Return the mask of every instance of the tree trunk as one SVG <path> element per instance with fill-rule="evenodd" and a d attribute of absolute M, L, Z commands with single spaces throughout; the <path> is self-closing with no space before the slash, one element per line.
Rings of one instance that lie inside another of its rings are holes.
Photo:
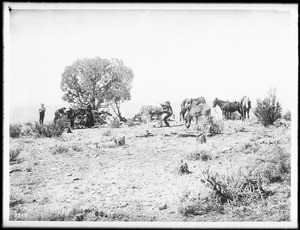
<path fill-rule="evenodd" d="M 128 120 L 124 117 L 122 117 L 120 109 L 120 102 L 118 101 L 114 101 L 114 105 L 112 106 L 113 110 L 120 120 L 120 121 L 125 122 Z M 114 107 L 115 105 L 115 109 Z"/>

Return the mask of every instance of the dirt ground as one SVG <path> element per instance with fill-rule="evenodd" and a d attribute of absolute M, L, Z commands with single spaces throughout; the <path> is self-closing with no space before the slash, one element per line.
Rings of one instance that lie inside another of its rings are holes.
<path fill-rule="evenodd" d="M 10 139 L 10 148 L 21 147 L 22 151 L 15 161 L 10 163 L 10 220 L 47 220 L 96 221 L 157 221 L 161 222 L 180 221 L 288 221 L 290 213 L 290 185 L 284 182 L 273 183 L 265 186 L 276 193 L 266 199 L 268 205 L 259 212 L 252 211 L 244 212 L 207 213 L 202 215 L 184 215 L 179 211 L 182 204 L 181 198 L 188 192 L 197 193 L 204 195 L 209 192 L 209 188 L 202 183 L 203 171 L 209 169 L 220 174 L 234 174 L 242 170 L 246 171 L 247 167 L 258 154 L 262 155 L 274 145 L 280 146 L 287 154 L 291 154 L 291 128 L 285 126 L 265 128 L 255 120 L 245 122 L 239 121 L 224 121 L 224 133 L 207 138 L 207 142 L 201 145 L 195 137 L 181 137 L 172 133 L 183 133 L 187 131 L 185 126 L 176 121 L 171 122 L 171 127 L 165 127 L 159 128 L 151 127 L 150 132 L 154 135 L 146 137 L 146 124 L 129 127 L 125 124 L 119 128 L 100 128 L 75 130 L 71 133 L 65 133 L 57 138 L 39 138 L 31 136 Z M 211 157 L 207 160 L 195 160 L 188 158 L 191 154 L 203 150 Z M 188 168 L 191 173 L 182 175 L 177 172 L 182 161 L 188 164 Z M 114 145 L 114 138 L 125 136 L 125 145 L 118 146 Z M 248 148 L 255 145 L 257 148 Z"/>

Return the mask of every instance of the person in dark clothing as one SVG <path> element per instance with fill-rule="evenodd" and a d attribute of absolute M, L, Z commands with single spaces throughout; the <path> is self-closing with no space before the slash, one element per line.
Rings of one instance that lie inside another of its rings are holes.
<path fill-rule="evenodd" d="M 87 107 L 85 121 L 85 126 L 89 128 L 93 126 L 94 126 L 94 119 L 92 111 L 92 107 L 90 105 Z"/>
<path fill-rule="evenodd" d="M 167 120 L 168 118 L 172 116 L 173 112 L 173 110 L 171 106 L 169 101 L 167 101 L 163 104 L 161 104 L 161 105 L 163 109 L 163 113 L 167 113 L 166 114 L 163 119 L 163 120 L 167 127 L 169 127 L 170 126 Z"/>
<path fill-rule="evenodd" d="M 56 122 L 56 121 L 64 116 L 66 112 L 66 108 L 64 107 L 55 111 L 55 115 L 54 122 Z"/>
<path fill-rule="evenodd" d="M 39 124 L 43 124 L 44 120 L 45 112 L 46 110 L 43 103 L 42 103 L 40 108 L 39 109 Z"/>

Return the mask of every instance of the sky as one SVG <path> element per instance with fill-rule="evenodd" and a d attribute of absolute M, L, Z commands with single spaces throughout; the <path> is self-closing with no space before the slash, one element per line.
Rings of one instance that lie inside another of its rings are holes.
<path fill-rule="evenodd" d="M 8 73 L 5 77 L 4 84 L 8 91 L 7 98 L 10 106 L 38 106 L 43 102 L 46 106 L 63 105 L 67 104 L 61 99 L 63 93 L 60 88 L 61 76 L 66 66 L 70 65 L 77 59 L 98 57 L 111 59 L 116 58 L 123 60 L 124 64 L 132 69 L 134 74 L 131 103 L 154 104 L 168 100 L 179 102 L 186 98 L 204 96 L 207 101 L 211 101 L 216 97 L 225 100 L 238 100 L 245 94 L 254 102 L 259 98 L 264 98 L 272 87 L 277 88 L 277 96 L 284 108 L 290 109 L 297 96 L 298 74 L 297 33 L 295 13 L 297 5 L 284 5 L 257 7 L 244 5 L 240 8 L 227 6 L 223 8 L 218 4 L 216 8 L 197 5 L 181 5 L 173 8 L 168 5 L 158 6 L 154 4 L 120 7 L 97 5 L 76 5 L 76 9 L 59 7 L 59 3 L 53 8 L 51 4 L 21 5 L 14 4 L 8 16 L 8 36 L 4 46 L 7 56 Z"/>

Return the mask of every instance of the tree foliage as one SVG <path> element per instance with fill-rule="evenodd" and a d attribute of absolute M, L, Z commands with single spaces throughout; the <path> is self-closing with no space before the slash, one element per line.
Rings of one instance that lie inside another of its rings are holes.
<path fill-rule="evenodd" d="M 281 112 L 282 108 L 280 104 L 277 99 L 276 93 L 276 89 L 274 88 L 275 89 L 270 89 L 268 95 L 269 96 L 264 99 L 265 100 L 257 99 L 257 105 L 254 111 L 254 113 L 260 122 L 265 126 L 272 125 L 276 120 L 280 119 L 282 115 Z"/>
<path fill-rule="evenodd" d="M 109 60 L 98 57 L 93 58 L 86 58 L 74 61 L 72 65 L 66 66 L 62 75 L 61 88 L 63 92 L 65 92 L 62 98 L 66 101 L 75 106 L 84 107 L 88 105 L 91 105 L 93 109 L 99 109 L 102 103 L 107 103 L 119 107 L 121 102 L 131 99 L 130 90 L 132 86 L 132 82 L 134 75 L 132 70 L 124 65 L 123 61 L 116 59 Z"/>

